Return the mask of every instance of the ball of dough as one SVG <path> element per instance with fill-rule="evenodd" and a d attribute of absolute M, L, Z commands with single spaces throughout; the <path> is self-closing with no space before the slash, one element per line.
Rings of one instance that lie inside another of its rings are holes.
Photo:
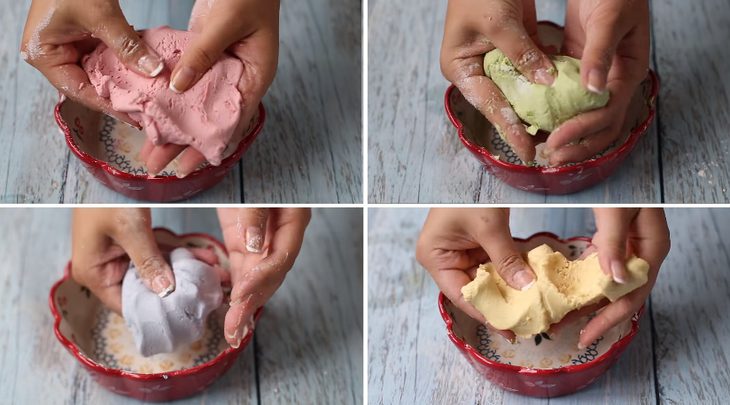
<path fill-rule="evenodd" d="M 535 272 L 536 280 L 532 286 L 523 291 L 512 288 L 500 277 L 492 263 L 481 265 L 474 280 L 463 287 L 461 291 L 466 301 L 472 304 L 485 318 L 489 324 L 500 330 L 512 330 L 517 336 L 528 337 L 549 330 L 551 325 L 558 322 L 571 311 L 599 302 L 605 297 L 612 302 L 645 284 L 648 279 L 649 264 L 644 260 L 634 256 L 626 262 L 628 277 L 625 283 L 619 284 L 603 272 L 596 253 L 582 260 L 569 261 L 561 252 L 555 252 L 547 245 L 541 245 L 527 253 L 527 262 Z"/>
<path fill-rule="evenodd" d="M 582 85 L 580 75 L 580 61 L 567 56 L 552 56 L 551 59 L 557 70 L 557 76 L 551 86 L 532 83 L 516 69 L 509 59 L 498 48 L 484 55 L 484 69 L 486 74 L 498 87 L 512 106 L 518 116 L 529 125 L 528 132 L 534 136 L 539 129 L 550 132 L 556 129 L 559 125 L 581 113 L 603 107 L 608 103 L 610 97 L 608 91 L 599 94 L 589 91 Z"/>
<path fill-rule="evenodd" d="M 179 346 L 197 341 L 204 335 L 207 316 L 221 305 L 223 296 L 220 278 L 212 267 L 196 259 L 190 251 L 184 248 L 176 248 L 170 255 L 171 266 L 175 276 L 176 289 L 165 298 L 161 298 L 143 284 L 137 273 L 135 266 L 131 264 L 124 278 L 122 288 L 122 308 L 123 316 L 133 336 L 139 352 L 144 356 L 172 352 Z"/>

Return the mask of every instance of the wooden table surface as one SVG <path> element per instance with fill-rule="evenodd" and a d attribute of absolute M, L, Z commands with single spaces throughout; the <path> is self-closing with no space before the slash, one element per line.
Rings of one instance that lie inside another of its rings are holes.
<path fill-rule="evenodd" d="M 281 8 L 281 41 L 278 74 L 263 102 L 267 109 L 267 120 L 263 131 L 239 164 L 218 186 L 186 202 L 205 203 L 356 203 L 362 201 L 361 80 L 361 5 L 359 1 L 283 0 Z M 0 38 L 0 203 L 115 203 L 132 201 L 104 187 L 93 178 L 69 151 L 53 117 L 52 110 L 58 99 L 57 92 L 39 72 L 20 59 L 19 52 L 20 39 L 30 0 L 18 1 L 3 0 L 0 4 L 0 24 L 8 29 Z M 192 0 L 158 0 L 147 2 L 122 0 L 122 7 L 129 22 L 139 29 L 167 24 L 179 29 L 186 29 Z"/>
<path fill-rule="evenodd" d="M 299 258 L 284 283 L 266 306 L 255 330 L 255 337 L 230 370 L 205 392 L 180 403 L 235 404 L 280 403 L 323 404 L 361 404 L 363 400 L 363 333 L 362 210 L 342 209 L 315 209 Z M 0 237 L 0 256 L 4 258 L 0 275 L 0 404 L 117 404 L 138 402 L 111 393 L 93 381 L 85 370 L 59 343 L 53 333 L 48 297 L 51 285 L 59 278 L 70 255 L 70 209 L 12 209 L 0 209 L 0 229 L 13 230 Z M 156 209 L 153 213 L 153 222 L 179 232 L 206 232 L 221 238 L 213 209 Z"/>
<path fill-rule="evenodd" d="M 730 313 L 727 309 L 730 289 L 730 244 L 725 236 L 730 232 L 730 209 L 671 209 L 667 212 L 672 238 L 672 249 L 661 270 L 637 336 L 617 363 L 591 386 L 573 395 L 549 400 L 532 399 L 504 391 L 480 377 L 447 337 L 445 325 L 438 312 L 436 284 L 414 259 L 415 243 L 427 211 L 423 209 L 374 209 L 369 210 L 368 331 L 368 396 L 371 404 L 429 403 L 444 404 L 482 404 L 542 403 L 581 404 L 589 403 L 622 404 L 689 403 L 724 404 L 730 394 Z M 547 230 L 563 237 L 590 235 L 595 231 L 590 209 L 513 209 L 511 223 L 514 236 L 526 237 L 534 233 Z"/>
<path fill-rule="evenodd" d="M 560 203 L 634 202 L 639 203 L 725 203 L 730 201 L 730 170 L 728 129 L 730 125 L 730 83 L 726 72 L 730 71 L 730 9 L 726 0 L 651 0 L 653 47 L 651 62 L 661 79 L 656 121 L 619 170 L 608 180 L 588 190 L 569 196 L 546 196 L 516 190 L 489 175 L 460 142 L 444 111 L 443 96 L 448 84 L 440 72 L 439 60 L 446 1 L 432 2 L 417 0 L 370 0 L 369 5 L 369 59 L 368 78 L 369 150 L 368 193 L 370 203 L 476 203 L 480 202 L 525 203 L 555 202 Z M 541 0 L 537 2 L 539 19 L 564 23 L 565 0 Z"/>

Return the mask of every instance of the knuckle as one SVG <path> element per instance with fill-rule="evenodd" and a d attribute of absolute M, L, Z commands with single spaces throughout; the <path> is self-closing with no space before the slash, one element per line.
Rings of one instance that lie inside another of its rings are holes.
<path fill-rule="evenodd" d="M 497 264 L 497 268 L 499 268 L 502 272 L 511 273 L 521 267 L 522 263 L 522 258 L 518 254 L 514 253 L 501 259 Z"/>
<path fill-rule="evenodd" d="M 199 70 L 199 73 L 213 65 L 216 61 L 212 54 L 208 50 L 201 48 L 196 48 L 188 51 L 193 53 L 190 56 L 192 61 Z"/>
<path fill-rule="evenodd" d="M 163 263 L 160 257 L 156 256 L 150 256 L 143 259 L 142 262 L 137 265 L 137 270 L 138 274 L 142 277 L 148 277 L 160 272 L 162 268 Z"/>
<path fill-rule="evenodd" d="M 118 51 L 121 58 L 127 59 L 136 54 L 142 49 L 142 45 L 140 39 L 129 36 L 125 36 L 119 40 L 118 47 Z"/>

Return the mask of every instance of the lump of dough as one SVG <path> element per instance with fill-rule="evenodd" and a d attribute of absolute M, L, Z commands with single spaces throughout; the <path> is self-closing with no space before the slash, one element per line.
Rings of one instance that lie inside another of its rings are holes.
<path fill-rule="evenodd" d="M 488 323 L 500 330 L 512 330 L 517 336 L 527 337 L 547 331 L 551 325 L 558 322 L 569 312 L 598 302 L 605 297 L 612 302 L 646 283 L 648 277 L 649 265 L 645 260 L 635 257 L 630 258 L 625 265 L 629 274 L 625 284 L 618 284 L 601 270 L 597 254 L 592 254 L 583 260 L 569 261 L 561 252 L 555 252 L 547 245 L 542 245 L 530 251 L 527 255 L 527 262 L 536 273 L 536 281 L 531 287 L 524 291 L 513 289 L 500 277 L 492 263 L 480 265 L 474 280 L 461 289 L 464 298 L 483 314 Z"/>
<path fill-rule="evenodd" d="M 170 74 L 195 34 L 190 32 L 174 30 L 168 27 L 160 27 L 144 31 L 141 38 L 164 59 L 165 68 L 157 77 L 148 78 L 127 69 L 116 57 L 112 50 L 102 43 L 90 54 L 84 57 L 82 65 L 97 93 L 102 97 L 109 99 L 115 111 L 124 112 L 141 124 L 150 140 L 156 145 L 167 143 L 193 146 L 213 165 L 219 165 L 223 158 L 223 154 L 234 133 L 241 116 L 242 97 L 238 89 L 238 83 L 242 75 L 243 67 L 241 60 L 225 54 L 210 68 L 192 88 L 180 95 L 169 89 Z"/>
<path fill-rule="evenodd" d="M 196 259 L 190 251 L 184 248 L 176 248 L 170 255 L 171 266 L 174 273 L 176 284 L 175 290 L 165 298 L 161 298 L 142 283 L 133 264 L 131 264 L 124 278 L 122 288 L 122 308 L 123 316 L 134 338 L 137 349 L 144 356 L 173 352 L 178 346 L 198 341 L 204 335 L 207 316 L 221 305 L 223 296 L 219 275 L 212 267 Z"/>
<path fill-rule="evenodd" d="M 580 61 L 567 56 L 552 56 L 551 59 L 557 70 L 557 76 L 551 86 L 532 83 L 515 68 L 511 62 L 498 48 L 484 55 L 484 69 L 486 73 L 502 92 L 520 118 L 530 126 L 526 129 L 530 134 L 534 135 L 540 130 L 551 132 L 564 122 L 581 113 L 603 107 L 609 102 L 609 91 L 598 94 L 589 91 L 581 84 L 580 71 Z"/>

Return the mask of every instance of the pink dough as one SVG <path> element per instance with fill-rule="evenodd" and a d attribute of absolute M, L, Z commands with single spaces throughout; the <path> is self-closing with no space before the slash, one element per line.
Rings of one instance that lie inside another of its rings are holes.
<path fill-rule="evenodd" d="M 191 89 L 180 95 L 169 89 L 170 75 L 180 56 L 195 34 L 190 32 L 174 30 L 167 26 L 146 30 L 142 38 L 165 60 L 165 69 L 156 78 L 147 78 L 127 69 L 103 43 L 83 59 L 83 66 L 98 94 L 110 100 L 115 111 L 128 113 L 131 118 L 139 122 L 152 142 L 157 145 L 172 143 L 180 145 L 190 145 L 202 153 L 211 164 L 220 165 L 223 153 L 231 139 L 240 119 L 242 98 L 237 86 L 242 74 L 243 67 L 241 61 L 225 54 Z"/>

